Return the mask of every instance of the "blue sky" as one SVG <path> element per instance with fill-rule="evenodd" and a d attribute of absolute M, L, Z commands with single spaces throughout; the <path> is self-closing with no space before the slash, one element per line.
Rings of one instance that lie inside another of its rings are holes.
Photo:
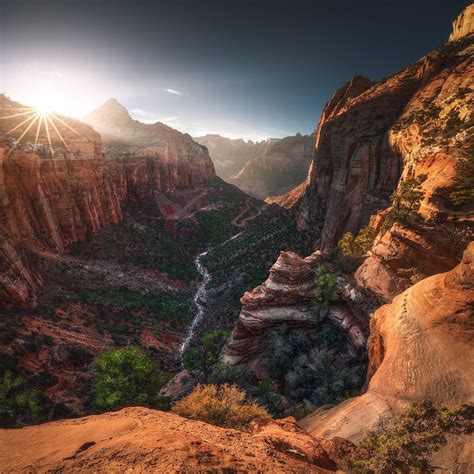
<path fill-rule="evenodd" d="M 450 32 L 451 22 L 469 1 L 350 1 L 328 2 L 300 0 L 285 1 L 213 0 L 134 1 L 110 0 L 45 1 L 41 0 L 1 0 L 0 5 L 0 89 L 12 98 L 30 105 L 45 105 L 63 113 L 79 117 L 114 96 L 129 109 L 135 118 L 146 122 L 163 121 L 177 129 L 196 135 L 218 133 L 228 136 L 258 139 L 310 132 L 315 128 L 323 106 L 335 90 L 355 75 L 361 74 L 377 80 L 398 70 L 445 42 Z"/>

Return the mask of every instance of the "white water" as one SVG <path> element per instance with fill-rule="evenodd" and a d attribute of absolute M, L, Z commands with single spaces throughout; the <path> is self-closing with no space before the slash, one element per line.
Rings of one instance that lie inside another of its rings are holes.
<path fill-rule="evenodd" d="M 188 347 L 190 342 L 193 338 L 195 329 L 204 316 L 205 312 L 205 305 L 202 301 L 206 302 L 207 289 L 207 285 L 211 279 L 211 276 L 208 271 L 201 262 L 201 259 L 211 251 L 219 247 L 240 236 L 242 232 L 239 233 L 214 247 L 212 247 L 200 254 L 195 258 L 194 262 L 198 271 L 202 277 L 202 281 L 195 295 L 193 300 L 196 307 L 197 311 L 192 321 L 187 330 L 186 336 L 180 348 L 180 354 L 182 355 Z"/>

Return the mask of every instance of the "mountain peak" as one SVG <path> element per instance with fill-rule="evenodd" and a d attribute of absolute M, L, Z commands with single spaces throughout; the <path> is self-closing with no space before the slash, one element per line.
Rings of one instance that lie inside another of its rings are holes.
<path fill-rule="evenodd" d="M 125 107 L 115 98 L 110 98 L 100 106 L 85 116 L 83 120 L 93 126 L 97 130 L 102 133 L 108 133 L 113 130 L 126 128 L 127 127 L 134 123 L 134 121 Z"/>
<path fill-rule="evenodd" d="M 454 41 L 458 40 L 463 37 L 468 35 L 474 33 L 474 3 L 472 3 L 464 9 L 452 23 L 453 29 L 452 33 L 449 37 L 449 41 Z"/>

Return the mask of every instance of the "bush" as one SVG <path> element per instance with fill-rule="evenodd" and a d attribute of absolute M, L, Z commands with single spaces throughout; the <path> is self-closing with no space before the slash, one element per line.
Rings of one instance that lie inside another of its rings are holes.
<path fill-rule="evenodd" d="M 181 416 L 192 419 L 202 421 L 219 426 L 244 430 L 249 427 L 251 422 L 264 423 L 270 421 L 271 417 L 266 410 L 255 403 L 246 401 L 246 392 L 233 385 L 224 384 L 220 386 L 214 385 L 199 385 L 187 396 L 173 405 L 172 411 Z"/>
<path fill-rule="evenodd" d="M 368 227 L 361 228 L 356 236 L 355 236 L 350 232 L 345 233 L 340 241 L 339 240 L 338 246 L 345 257 L 358 259 L 363 257 L 371 248 L 375 237 L 373 230 Z"/>
<path fill-rule="evenodd" d="M 258 391 L 258 402 L 263 406 L 273 415 L 278 415 L 281 402 L 281 396 L 273 390 L 273 382 L 271 378 L 267 377 L 259 382 L 257 389 Z"/>
<path fill-rule="evenodd" d="M 318 311 L 319 315 L 327 311 L 330 303 L 338 300 L 338 296 L 335 289 L 337 281 L 336 276 L 330 273 L 325 266 L 321 265 L 316 270 L 316 276 L 315 281 L 317 285 L 317 292 L 315 295 L 315 300 L 318 306 Z"/>
<path fill-rule="evenodd" d="M 133 346 L 129 346 L 119 349 L 109 349 L 96 358 L 92 365 L 91 371 L 95 380 L 94 397 L 94 405 L 101 410 L 117 410 L 129 406 L 143 406 L 157 408 L 166 408 L 167 401 L 159 395 L 159 390 L 171 378 L 171 374 L 159 372 L 153 360 L 143 354 L 140 348 Z"/>
<path fill-rule="evenodd" d="M 474 147 L 472 148 L 466 157 L 459 158 L 455 167 L 456 173 L 454 181 L 455 189 L 450 195 L 450 199 L 453 205 L 458 206 L 473 204 L 474 202 Z"/>
<path fill-rule="evenodd" d="M 15 376 L 8 370 L 0 381 L 0 427 L 10 427 L 19 424 L 30 423 L 38 421 L 42 410 L 41 403 L 42 397 L 38 391 L 34 390 L 30 390 L 26 388 L 24 379 L 20 376 Z"/>
<path fill-rule="evenodd" d="M 292 400 L 301 401 L 306 398 L 317 406 L 334 402 L 353 394 L 364 382 L 366 366 L 366 360 L 365 353 L 353 353 L 348 347 L 349 342 L 345 332 L 329 321 L 321 321 L 313 328 L 304 329 L 294 328 L 284 325 L 269 331 L 263 342 L 261 360 L 263 366 L 267 369 L 270 376 L 284 385 L 284 391 Z"/>
<path fill-rule="evenodd" d="M 434 471 L 434 467 L 430 465 L 429 460 L 430 455 L 440 449 L 446 442 L 445 434 L 472 434 L 474 430 L 474 405 L 465 405 L 452 409 L 444 408 L 436 408 L 430 400 L 414 404 L 405 413 L 401 415 L 393 427 L 379 432 L 372 432 L 363 438 L 351 458 L 347 460 L 347 466 L 350 472 L 369 474 L 376 473 L 414 472 L 427 473 Z"/>
<path fill-rule="evenodd" d="M 383 230 L 387 230 L 393 223 L 397 222 L 408 225 L 414 225 L 419 219 L 418 211 L 424 194 L 421 187 L 423 183 L 427 178 L 427 175 L 421 175 L 416 178 L 408 178 L 400 182 L 397 189 L 392 195 L 391 204 L 392 208 L 390 212 L 386 215 L 384 223 Z"/>
<path fill-rule="evenodd" d="M 209 371 L 211 370 L 213 365 L 217 363 L 221 349 L 230 336 L 230 331 L 215 331 L 206 334 L 202 337 L 200 347 L 193 347 L 183 353 L 183 364 L 186 369 L 191 370 L 203 369 Z"/>
<path fill-rule="evenodd" d="M 248 367 L 244 365 L 236 365 L 236 366 L 224 363 L 218 363 L 213 366 L 213 368 L 208 378 L 208 383 L 220 385 L 225 383 L 235 385 L 241 388 L 247 389 L 252 379 L 252 374 Z"/>

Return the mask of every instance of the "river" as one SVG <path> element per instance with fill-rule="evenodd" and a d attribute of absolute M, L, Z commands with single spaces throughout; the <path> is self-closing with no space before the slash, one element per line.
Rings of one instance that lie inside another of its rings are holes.
<path fill-rule="evenodd" d="M 194 336 L 195 330 L 205 314 L 206 307 L 205 303 L 207 296 L 207 285 L 211 279 L 211 275 L 203 264 L 202 259 L 203 257 L 213 250 L 224 245 L 240 236 L 242 231 L 221 243 L 199 254 L 194 261 L 196 267 L 202 278 L 202 280 L 194 296 L 193 300 L 197 310 L 194 317 L 187 330 L 185 338 L 180 348 L 180 354 L 182 355 L 188 348 L 191 341 Z"/>

